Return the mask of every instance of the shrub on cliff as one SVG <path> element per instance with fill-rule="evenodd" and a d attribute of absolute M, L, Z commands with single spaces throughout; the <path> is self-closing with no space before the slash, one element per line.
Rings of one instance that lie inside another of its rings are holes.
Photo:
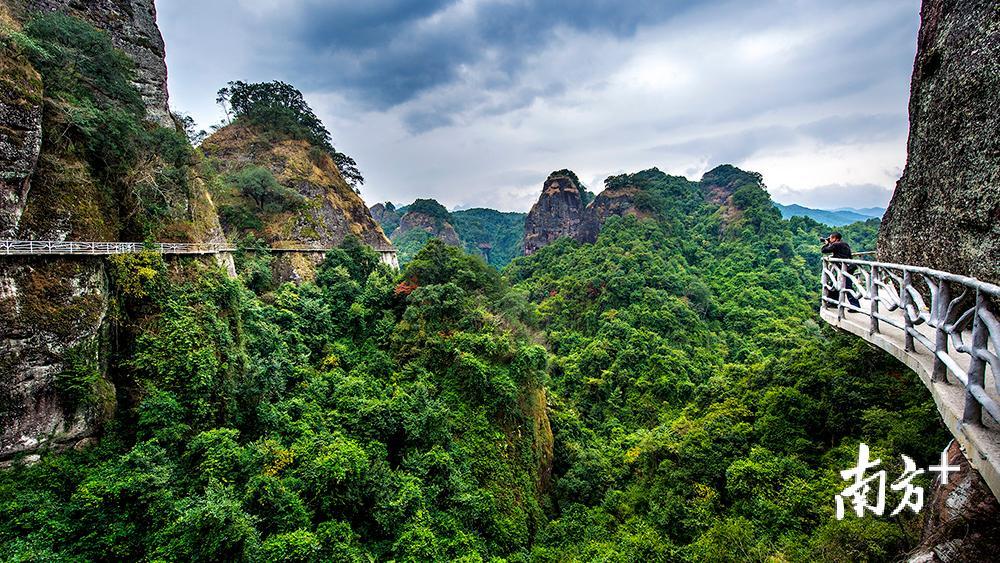
<path fill-rule="evenodd" d="M 365 182 L 354 159 L 334 149 L 330 133 L 306 102 L 300 91 L 289 84 L 279 81 L 256 83 L 248 83 L 241 81 L 230 81 L 227 86 L 219 90 L 216 101 L 237 120 L 244 120 L 252 124 L 299 139 L 303 139 L 328 152 L 347 182 L 356 189 Z"/>
<path fill-rule="evenodd" d="M 272 213 L 295 209 L 303 204 L 305 200 L 301 195 L 279 184 L 270 171 L 260 166 L 253 166 L 244 169 L 234 174 L 231 180 L 242 195 L 253 200 L 259 210 Z"/>
<path fill-rule="evenodd" d="M 78 18 L 55 12 L 37 16 L 24 26 L 24 52 L 42 76 L 45 96 L 45 116 L 43 136 L 46 140 L 45 152 L 84 157 L 92 174 L 109 191 L 107 200 L 117 202 L 124 224 L 122 229 L 137 237 L 154 230 L 171 212 L 183 207 L 187 197 L 187 169 L 192 163 L 192 149 L 182 133 L 145 123 L 145 106 L 132 81 L 134 74 L 132 61 L 114 47 L 108 35 Z"/>

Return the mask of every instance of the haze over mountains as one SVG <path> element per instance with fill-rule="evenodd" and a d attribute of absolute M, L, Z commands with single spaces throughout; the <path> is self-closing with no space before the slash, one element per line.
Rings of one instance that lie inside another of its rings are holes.
<path fill-rule="evenodd" d="M 774 203 L 781 213 L 783 218 L 800 217 L 808 217 L 818 222 L 831 226 L 837 227 L 874 218 L 880 219 L 885 212 L 885 208 L 875 207 L 858 209 L 847 207 L 832 210 L 816 209 L 795 204 L 785 205 Z"/>

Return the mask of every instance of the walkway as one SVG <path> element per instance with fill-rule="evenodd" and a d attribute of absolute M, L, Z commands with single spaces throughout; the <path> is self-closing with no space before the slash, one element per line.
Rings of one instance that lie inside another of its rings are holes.
<path fill-rule="evenodd" d="M 200 255 L 237 252 L 240 248 L 224 243 L 165 243 L 113 242 L 0 240 L 0 255 L 109 255 L 140 252 L 149 250 L 163 254 L 177 254 Z M 278 253 L 325 253 L 333 248 L 287 245 L 266 248 L 268 251 Z M 398 269 L 396 250 L 392 248 L 373 248 L 379 254 L 382 262 Z M 258 249 L 245 247 L 245 251 L 254 251 Z"/>
<path fill-rule="evenodd" d="M 820 317 L 828 323 L 851 333 L 888 352 L 915 371 L 929 391 L 946 426 L 963 448 L 971 464 L 979 471 L 996 497 L 1000 498 L 1000 390 L 996 377 L 1000 374 L 1000 324 L 995 314 L 1000 287 L 970 278 L 924 268 L 876 262 L 826 259 L 824 263 L 823 286 L 839 294 L 837 299 L 823 298 L 832 308 L 821 308 Z M 860 299 L 860 306 L 856 310 L 848 304 L 843 282 L 850 278 L 856 288 L 852 293 Z M 852 275 L 844 271 L 845 264 L 854 264 L 858 267 Z"/>

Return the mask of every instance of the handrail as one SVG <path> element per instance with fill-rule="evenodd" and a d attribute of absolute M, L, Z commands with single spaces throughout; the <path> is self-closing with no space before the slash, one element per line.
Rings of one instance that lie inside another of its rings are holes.
<path fill-rule="evenodd" d="M 971 277 L 951 273 L 918 266 L 904 265 L 884 262 L 863 260 L 843 259 L 824 257 L 824 261 L 848 264 L 861 264 L 880 267 L 893 268 L 923 275 L 937 277 L 948 281 L 971 286 L 981 290 L 995 297 L 1000 297 L 1000 286 Z"/>
<path fill-rule="evenodd" d="M 836 305 L 838 322 L 845 318 L 845 312 L 860 313 L 868 317 L 869 336 L 880 334 L 882 322 L 903 331 L 905 352 L 916 352 L 917 344 L 927 349 L 933 357 L 931 382 L 947 383 L 949 374 L 963 386 L 965 395 L 962 423 L 982 425 L 984 412 L 1000 423 L 1000 407 L 995 397 L 1000 396 L 1000 322 L 996 312 L 1000 294 L 1000 286 L 970 277 L 923 267 L 875 261 L 824 257 L 821 278 L 823 303 Z M 993 374 L 993 389 L 986 389 L 986 368 Z M 850 304 L 851 299 L 867 301 L 867 309 Z M 932 334 L 919 330 L 921 324 L 934 330 Z M 886 314 L 899 309 L 902 319 Z"/>
<path fill-rule="evenodd" d="M 57 254 L 108 255 L 139 252 L 148 250 L 163 254 L 212 254 L 234 252 L 241 250 L 250 251 L 266 250 L 276 252 L 329 252 L 333 247 L 326 247 L 295 245 L 261 248 L 239 248 L 226 243 L 182 243 L 118 242 L 106 241 L 98 242 L 76 241 L 20 240 L 0 240 L 0 255 L 34 255 Z M 380 247 L 373 250 L 381 254 L 396 254 L 396 249 Z"/>

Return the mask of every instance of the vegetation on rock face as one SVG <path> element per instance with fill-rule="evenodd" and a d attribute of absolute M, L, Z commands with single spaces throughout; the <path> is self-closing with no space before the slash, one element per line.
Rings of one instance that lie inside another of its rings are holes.
<path fill-rule="evenodd" d="M 270 131 L 283 134 L 296 139 L 305 139 L 315 146 L 329 153 L 346 181 L 356 189 L 365 182 L 354 159 L 336 150 L 333 145 L 330 133 L 308 105 L 299 91 L 289 84 L 279 81 L 260 83 L 248 83 L 241 81 L 233 81 L 219 91 L 217 100 L 235 120 L 242 120 Z"/>
<path fill-rule="evenodd" d="M 433 239 L 398 274 L 386 269 L 368 247 L 351 238 L 327 256 L 313 283 L 260 286 L 258 294 L 246 288 L 248 260 L 239 280 L 207 268 L 168 269 L 140 257 L 114 266 L 113 277 L 122 313 L 144 317 L 134 346 L 118 352 L 123 376 L 134 381 L 140 398 L 91 450 L 44 456 L 40 463 L 0 474 L 0 557 L 11 558 L 309 560 L 577 560 L 890 560 L 913 544 L 920 523 L 913 517 L 835 521 L 832 499 L 842 486 L 837 471 L 849 467 L 862 439 L 890 466 L 901 452 L 926 465 L 947 439 L 920 384 L 884 356 L 816 324 L 817 238 L 826 228 L 808 219 L 782 221 L 757 183 L 735 183 L 739 214 L 726 218 L 702 196 L 702 185 L 648 170 L 622 179 L 658 206 L 652 219 L 611 217 L 594 245 L 564 239 L 511 263 L 502 275 L 479 259 Z M 846 233 L 849 241 L 873 234 L 875 225 L 858 224 Z"/>
<path fill-rule="evenodd" d="M 304 203 L 304 199 L 298 194 L 280 185 L 269 170 L 258 166 L 252 166 L 235 173 L 230 180 L 243 196 L 251 198 L 260 210 L 274 213 L 292 209 Z"/>
<path fill-rule="evenodd" d="M 781 220 L 756 175 L 725 166 L 697 183 L 653 169 L 608 179 L 608 189 L 628 188 L 644 218 L 607 216 L 593 245 L 562 239 L 512 263 L 501 274 L 477 258 L 436 240 L 422 242 L 402 272 L 389 271 L 370 248 L 349 237 L 319 265 L 314 282 L 275 285 L 266 253 L 240 252 L 238 279 L 195 260 L 142 253 L 109 260 L 112 331 L 71 347 L 55 385 L 73 402 L 110 401 L 97 370 L 108 361 L 119 386 L 119 411 L 96 446 L 46 455 L 36 464 L 0 472 L 0 560 L 463 560 L 554 561 L 579 560 L 893 560 L 913 544 L 920 524 L 915 517 L 834 520 L 832 499 L 862 440 L 894 471 L 903 452 L 925 467 L 947 440 L 926 392 L 905 368 L 816 322 L 819 235 L 827 228 L 807 218 Z M 23 48 L 44 73 L 48 129 L 66 132 L 46 171 L 68 162 L 84 167 L 83 176 L 108 180 L 105 201 L 122 201 L 122 225 L 153 233 L 188 180 L 191 152 L 181 136 L 141 123 L 141 109 L 122 84 L 128 68 L 100 33 L 69 17 L 45 15 L 25 27 Z M 286 123 L 295 135 L 319 135 L 291 92 L 280 86 L 236 91 L 242 118 Z M 235 170 L 231 186 L 259 207 L 289 203 L 266 169 Z M 854 247 L 871 247 L 876 221 L 841 229 Z M 223 185 L 230 179 L 205 169 L 201 181 Z M 57 325 L 73 319 L 55 313 L 40 321 Z M 416 208 L 438 217 L 443 209 L 423 202 Z M 50 306 L 33 298 L 25 307 Z"/>
<path fill-rule="evenodd" d="M 464 250 L 471 254 L 484 256 L 488 263 L 498 268 L 502 268 L 515 258 L 522 255 L 525 213 L 501 212 L 490 209 L 475 208 L 452 212 L 452 223 L 462 242 Z"/>
<path fill-rule="evenodd" d="M 193 156 L 190 145 L 181 133 L 144 122 L 146 112 L 141 98 L 131 82 L 132 63 L 125 55 L 113 47 L 107 35 L 79 19 L 58 13 L 47 13 L 34 18 L 24 26 L 22 48 L 43 79 L 46 105 L 43 136 L 52 146 L 46 146 L 40 167 L 44 170 L 48 164 L 59 166 L 49 175 L 54 178 L 70 176 L 75 159 L 82 155 L 88 169 L 74 180 L 64 181 L 59 189 L 48 190 L 54 197 L 65 197 L 44 210 L 45 214 L 52 215 L 54 210 L 83 205 L 92 200 L 108 215 L 117 215 L 117 224 L 110 227 L 115 231 L 88 235 L 115 238 L 119 232 L 138 238 L 154 234 L 166 223 L 183 219 L 188 193 L 187 175 Z M 103 191 L 94 194 L 87 175 L 92 176 Z M 29 221 L 45 222 L 44 217 L 33 217 L 36 211 L 29 209 Z"/>

